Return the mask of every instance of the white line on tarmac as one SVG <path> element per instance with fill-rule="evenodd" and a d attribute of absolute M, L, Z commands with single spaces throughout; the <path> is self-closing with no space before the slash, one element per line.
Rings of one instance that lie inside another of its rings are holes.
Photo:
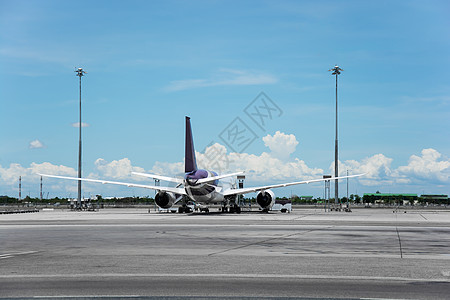
<path fill-rule="evenodd" d="M 397 277 L 373 276 L 345 276 L 323 275 L 317 275 L 295 274 L 291 275 L 287 274 L 176 274 L 164 273 L 160 274 L 154 273 L 147 273 L 137 274 L 125 273 L 121 274 L 115 273 L 100 273 L 96 274 L 91 273 L 87 274 L 40 274 L 8 275 L 0 275 L 1 279 L 37 278 L 41 279 L 45 278 L 50 279 L 56 278 L 61 279 L 69 279 L 80 278 L 87 279 L 92 278 L 92 279 L 104 277 L 121 278 L 125 277 L 136 278 L 159 278 L 163 277 L 172 278 L 227 278 L 232 279 L 236 278 L 257 279 L 265 278 L 270 279 L 300 279 L 349 280 L 363 280 L 392 281 L 427 282 L 450 282 L 450 278 L 419 278 Z"/>
<path fill-rule="evenodd" d="M 35 253 L 38 251 L 28 251 L 26 252 L 16 252 L 4 254 L 0 254 L 0 259 L 10 258 L 18 255 L 23 255 Z"/>
<path fill-rule="evenodd" d="M 54 298 L 58 299 L 63 298 L 85 299 L 98 298 L 109 298 L 107 299 L 114 298 L 120 298 L 118 299 L 127 298 L 141 298 L 144 296 L 136 295 L 87 295 L 79 296 L 81 295 L 76 295 L 70 296 L 72 295 L 67 295 L 63 296 L 60 295 L 56 296 L 33 296 L 33 299 L 39 299 L 44 298 L 42 299 Z"/>

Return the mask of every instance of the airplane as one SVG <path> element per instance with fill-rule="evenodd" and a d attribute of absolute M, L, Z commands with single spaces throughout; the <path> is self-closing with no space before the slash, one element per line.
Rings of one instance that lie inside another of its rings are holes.
<path fill-rule="evenodd" d="M 213 203 L 221 203 L 222 207 L 221 211 L 225 212 L 229 211 L 238 213 L 242 212 L 237 200 L 239 195 L 256 192 L 256 201 L 263 212 L 267 212 L 271 209 L 275 202 L 275 195 L 272 189 L 303 184 L 362 176 L 363 174 L 308 180 L 254 187 L 242 188 L 236 188 L 237 185 L 228 183 L 220 180 L 245 173 L 243 172 L 236 172 L 227 174 L 219 175 L 216 172 L 197 168 L 190 117 L 185 116 L 185 173 L 184 178 L 178 178 L 146 173 L 132 172 L 132 174 L 168 182 L 176 185 L 174 186 L 158 186 L 103 180 L 52 175 L 46 174 L 37 174 L 41 176 L 54 178 L 75 180 L 100 183 L 105 184 L 112 184 L 156 190 L 155 202 L 161 209 L 169 209 L 174 205 L 181 201 L 182 203 L 178 210 L 179 213 L 190 212 L 191 208 L 186 205 L 190 200 L 197 206 L 206 206 L 204 212 L 209 212 L 208 206 Z"/>

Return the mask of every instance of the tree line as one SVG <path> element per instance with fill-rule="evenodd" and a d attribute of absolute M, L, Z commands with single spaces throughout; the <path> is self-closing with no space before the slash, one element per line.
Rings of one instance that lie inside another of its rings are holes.
<path fill-rule="evenodd" d="M 388 205 L 403 205 L 406 203 L 415 203 L 420 205 L 431 204 L 450 204 L 448 198 L 436 199 L 430 200 L 429 198 L 412 195 L 393 194 L 389 195 L 381 194 L 365 194 L 362 198 L 359 195 L 351 194 L 347 200 L 347 197 L 340 198 L 340 203 L 361 204 L 374 204 L 378 203 Z M 20 200 L 17 198 L 6 196 L 0 196 L 0 205 L 29 205 L 33 206 L 40 205 L 70 205 L 70 201 L 77 201 L 69 198 L 61 198 L 57 197 L 46 199 L 35 198 L 28 196 Z M 144 205 L 154 205 L 154 198 L 147 196 L 142 197 L 138 196 L 119 197 L 107 198 L 97 195 L 97 197 L 89 202 L 108 204 Z M 293 195 L 292 197 L 277 197 L 276 200 L 291 200 L 293 204 L 323 204 L 327 200 L 320 197 L 315 198 L 311 196 L 305 197 Z M 254 197 L 250 198 L 244 198 L 244 203 L 257 203 Z M 334 203 L 334 198 L 329 199 L 330 203 Z"/>

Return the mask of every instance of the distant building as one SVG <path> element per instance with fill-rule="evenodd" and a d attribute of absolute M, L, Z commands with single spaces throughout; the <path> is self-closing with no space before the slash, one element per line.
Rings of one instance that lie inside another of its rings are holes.
<path fill-rule="evenodd" d="M 416 194 L 404 194 L 384 193 L 365 193 L 363 196 L 363 202 L 368 203 L 374 203 L 395 204 L 403 204 L 404 202 L 413 203 L 417 202 L 418 200 L 418 195 Z"/>
<path fill-rule="evenodd" d="M 421 195 L 422 201 L 427 203 L 440 204 L 450 204 L 448 195 L 427 195 L 423 194 L 425 195 Z"/>

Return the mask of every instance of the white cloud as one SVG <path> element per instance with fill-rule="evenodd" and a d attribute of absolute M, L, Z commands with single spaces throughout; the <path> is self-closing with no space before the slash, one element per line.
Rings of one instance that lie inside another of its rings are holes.
<path fill-rule="evenodd" d="M 421 152 L 421 156 L 413 155 L 410 157 L 408 165 L 402 166 L 395 170 L 394 175 L 398 178 L 404 178 L 410 182 L 414 179 L 419 180 L 431 181 L 435 181 L 450 184 L 450 159 L 446 158 L 442 158 L 442 154 L 434 149 L 428 148 L 430 149 L 423 149 Z"/>
<path fill-rule="evenodd" d="M 196 152 L 197 165 L 200 168 L 211 170 L 222 173 L 230 171 L 230 165 L 231 163 L 229 155 L 228 156 L 226 147 L 218 143 L 213 144 L 213 145 L 206 147 L 203 153 Z"/>
<path fill-rule="evenodd" d="M 10 164 L 9 167 L 3 168 L 0 164 L 0 180 L 3 186 L 12 186 L 16 187 L 20 176 L 23 178 L 21 179 L 30 183 L 37 183 L 40 177 L 36 173 L 57 175 L 72 176 L 76 176 L 77 172 L 75 169 L 61 165 L 57 166 L 47 162 L 39 164 L 35 163 L 31 163 L 30 167 L 24 167 L 19 164 Z"/>
<path fill-rule="evenodd" d="M 296 138 L 293 134 L 285 134 L 278 131 L 272 136 L 269 134 L 263 138 L 264 143 L 271 151 L 271 155 L 284 161 L 288 159 L 290 155 L 295 151 L 297 146 L 299 143 Z"/>
<path fill-rule="evenodd" d="M 18 180 L 19 176 L 23 176 L 28 173 L 26 169 L 21 166 L 22 165 L 15 163 L 11 163 L 13 164 L 10 164 L 9 168 L 4 168 L 0 166 L 0 178 L 3 183 L 4 184 L 11 185 L 15 184 Z"/>
<path fill-rule="evenodd" d="M 362 173 L 367 173 L 367 175 L 358 179 L 362 184 L 370 186 L 374 185 L 393 184 L 411 184 L 425 181 L 431 184 L 448 184 L 450 181 L 450 159 L 444 158 L 437 150 L 429 148 L 421 150 L 421 156 L 411 155 L 407 166 L 400 166 L 392 170 L 391 165 L 394 159 L 386 157 L 382 154 L 377 154 L 359 161 L 349 160 L 339 164 L 340 175 L 344 175 L 347 169 L 353 174 Z M 334 162 L 329 168 L 334 172 Z"/>
<path fill-rule="evenodd" d="M 36 139 L 36 140 L 31 141 L 29 144 L 29 148 L 32 149 L 36 149 L 43 148 L 45 147 L 43 143 L 40 141 Z"/>
<path fill-rule="evenodd" d="M 183 177 L 184 175 L 184 162 L 169 163 L 165 162 L 156 162 L 150 171 L 150 173 L 160 175 L 179 176 Z"/>
<path fill-rule="evenodd" d="M 90 174 L 89 177 L 92 178 L 105 178 L 122 179 L 122 180 L 126 179 L 130 179 L 132 172 L 140 172 L 142 173 L 146 171 L 140 167 L 132 166 L 131 162 L 128 158 L 124 158 L 119 160 L 113 160 L 112 163 L 100 158 L 95 161 L 95 167 L 98 172 L 95 174 Z M 145 179 L 142 177 L 138 177 L 137 179 Z"/>
<path fill-rule="evenodd" d="M 165 88 L 166 91 L 178 91 L 195 88 L 217 86 L 251 85 L 271 84 L 275 83 L 279 80 L 277 78 L 269 74 L 264 73 L 255 71 L 240 70 L 228 69 L 221 69 L 209 79 L 190 79 L 173 81 L 167 86 Z"/>
<path fill-rule="evenodd" d="M 77 128 L 79 128 L 79 124 L 81 123 L 78 122 L 74 122 L 76 123 L 72 123 L 71 126 Z M 87 127 L 91 126 L 90 125 L 90 124 L 82 122 L 81 124 L 82 128 Z"/>
<path fill-rule="evenodd" d="M 272 136 L 268 135 L 262 139 L 272 152 L 268 153 L 264 152 L 260 155 L 244 153 L 227 153 L 226 147 L 217 143 L 211 146 L 206 148 L 204 153 L 196 153 L 199 167 L 215 170 L 220 173 L 241 171 L 245 171 L 247 178 L 251 181 L 258 181 L 268 183 L 280 180 L 293 180 L 310 179 L 320 177 L 323 173 L 322 169 L 308 167 L 304 161 L 297 158 L 289 160 L 289 155 L 295 151 L 298 142 L 293 134 L 285 134 L 278 131 Z"/>
<path fill-rule="evenodd" d="M 284 144 L 287 148 L 286 152 L 291 153 L 295 150 L 298 143 L 295 136 L 277 132 L 267 140 L 266 146 L 271 147 L 271 153 L 264 152 L 259 155 L 244 153 L 228 153 L 226 147 L 217 143 L 206 148 L 204 153 L 196 153 L 199 168 L 204 168 L 223 173 L 242 171 L 246 171 L 246 180 L 252 184 L 267 184 L 319 178 L 325 173 L 323 169 L 308 166 L 305 161 L 298 158 L 283 161 L 276 157 L 274 149 L 275 140 L 280 137 L 280 144 Z M 449 185 L 450 177 L 450 159 L 444 156 L 435 149 L 423 149 L 420 156 L 411 154 L 408 165 L 392 168 L 393 159 L 379 153 L 359 161 L 351 160 L 340 162 L 340 175 L 344 175 L 348 169 L 350 174 L 367 173 L 367 176 L 357 178 L 360 185 L 368 187 L 378 186 L 390 187 L 394 186 L 398 189 L 411 190 L 425 182 L 431 189 Z M 73 168 L 61 165 L 54 165 L 48 162 L 38 164 L 33 162 L 29 167 L 24 167 L 19 164 L 14 163 L 4 168 L 0 164 L 0 185 L 4 191 L 17 191 L 17 185 L 19 176 L 28 183 L 37 184 L 39 180 L 37 173 L 71 176 L 76 177 L 78 172 Z M 131 172 L 146 172 L 143 167 L 133 166 L 130 160 L 126 158 L 109 162 L 99 157 L 95 162 L 95 171 L 87 176 L 94 179 L 109 178 L 126 182 L 141 181 L 153 184 L 148 178 L 137 176 L 131 176 Z M 170 163 L 166 162 L 156 162 L 148 173 L 172 176 L 183 176 L 184 166 L 183 162 Z M 76 193 L 76 184 L 70 181 L 62 181 L 50 178 L 46 180 L 47 190 L 53 194 L 58 193 L 65 196 Z M 83 193 L 100 193 L 102 188 L 95 184 L 85 184 L 83 188 Z M 113 194 L 120 189 L 109 185 L 106 192 Z M 335 164 L 331 164 L 330 168 L 331 172 Z"/>
<path fill-rule="evenodd" d="M 323 170 L 318 168 L 310 168 L 304 161 L 297 158 L 292 161 L 284 162 L 268 153 L 263 152 L 260 156 L 256 155 L 244 153 L 230 153 L 229 156 L 232 163 L 231 164 L 233 171 L 238 171 L 242 170 L 246 172 L 248 178 L 252 181 L 259 181 L 265 183 L 272 183 L 275 181 L 291 181 L 311 179 L 319 177 L 323 174 Z"/>
<path fill-rule="evenodd" d="M 372 186 L 375 185 L 379 185 L 383 183 L 391 183 L 392 179 L 391 175 L 392 173 L 391 168 L 392 158 L 389 158 L 382 154 L 377 154 L 370 157 L 365 158 L 359 162 L 354 160 L 350 160 L 343 162 L 339 162 L 339 175 L 341 176 L 345 175 L 347 170 L 349 171 L 349 174 L 358 174 L 367 173 L 364 177 L 359 178 L 359 181 L 364 185 Z M 330 167 L 331 174 L 334 174 L 334 161 Z"/>
<path fill-rule="evenodd" d="M 40 164 L 34 163 L 32 163 L 29 168 L 26 169 L 32 174 L 40 173 L 45 174 L 53 175 L 72 176 L 77 176 L 77 172 L 78 171 L 73 168 L 62 165 L 54 165 L 48 162 L 45 162 Z"/>

